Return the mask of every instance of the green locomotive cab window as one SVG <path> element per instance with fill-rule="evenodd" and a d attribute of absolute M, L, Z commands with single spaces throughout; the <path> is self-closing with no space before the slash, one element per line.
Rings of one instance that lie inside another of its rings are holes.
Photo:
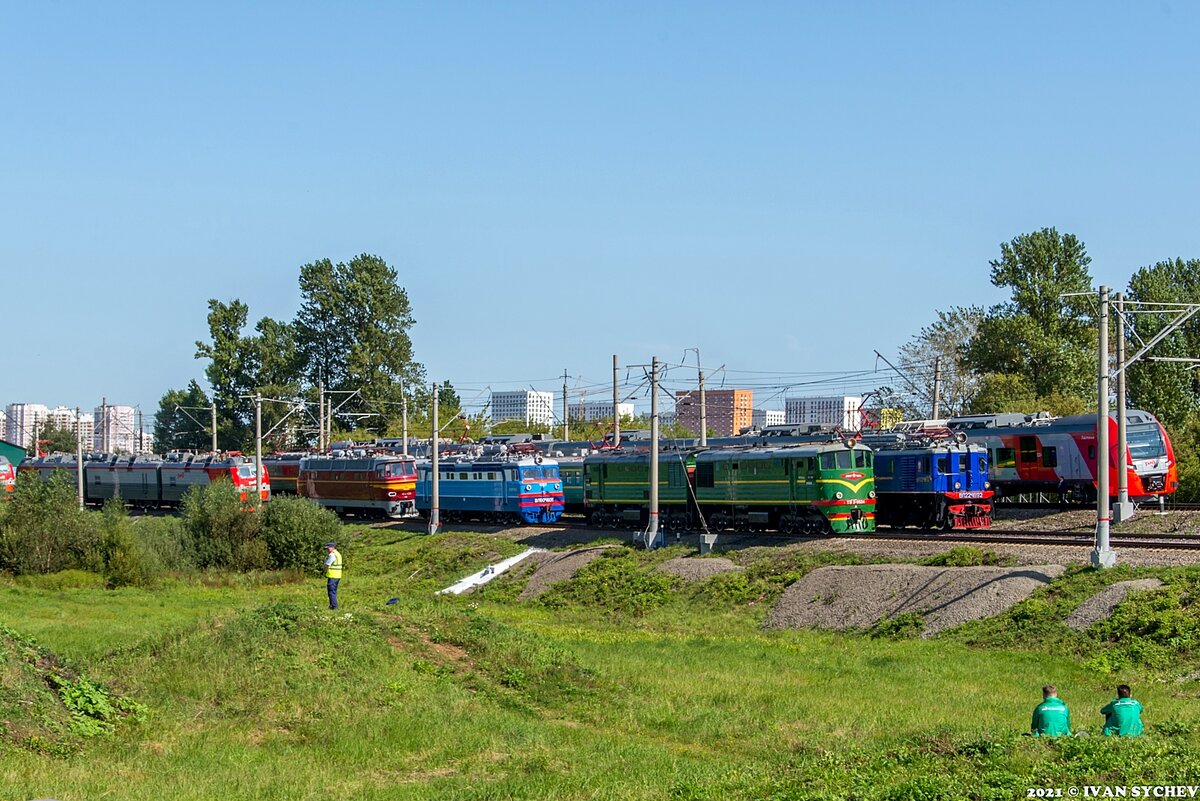
<path fill-rule="evenodd" d="M 854 466 L 859 469 L 868 469 L 872 467 L 872 452 L 866 449 L 856 449 L 854 452 Z"/>
<path fill-rule="evenodd" d="M 835 451 L 828 451 L 820 455 L 820 465 L 822 470 L 849 469 L 852 467 L 852 451 L 844 449 L 840 449 Z"/>

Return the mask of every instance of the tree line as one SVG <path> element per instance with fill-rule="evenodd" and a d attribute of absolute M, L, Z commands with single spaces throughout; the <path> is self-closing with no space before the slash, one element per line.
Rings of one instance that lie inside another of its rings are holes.
<path fill-rule="evenodd" d="M 1018 236 L 1000 246 L 999 257 L 989 262 L 991 284 L 1010 291 L 1010 299 L 986 309 L 975 305 L 936 312 L 936 318 L 901 348 L 899 367 L 906 379 L 882 390 L 886 405 L 895 404 L 910 418 L 929 417 L 933 392 L 933 360 L 938 359 L 942 382 L 941 415 L 1047 411 L 1059 415 L 1096 411 L 1098 339 L 1096 325 L 1097 299 L 1086 246 L 1078 237 L 1050 227 Z M 1142 360 L 1127 368 L 1128 405 L 1153 412 L 1172 434 L 1180 466 L 1182 495 L 1200 500 L 1200 371 L 1189 364 Z M 1122 290 L 1127 301 L 1153 303 L 1200 303 L 1200 260 L 1178 258 L 1148 263 L 1134 272 Z M 1152 355 L 1200 358 L 1200 318 L 1194 318 L 1155 347 Z M 1128 314 L 1125 332 L 1129 346 L 1150 340 L 1170 322 L 1169 314 Z M 1113 341 L 1121 333 L 1116 314 L 1109 318 Z"/>

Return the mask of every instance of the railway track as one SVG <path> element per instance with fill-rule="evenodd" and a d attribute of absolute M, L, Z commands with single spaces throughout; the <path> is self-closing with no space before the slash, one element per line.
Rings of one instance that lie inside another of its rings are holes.
<path fill-rule="evenodd" d="M 716 532 L 722 540 L 737 542 L 753 539 L 765 542 L 811 542 L 849 540 L 920 542 L 943 544 L 1037 545 L 1041 546 L 1090 547 L 1094 545 L 1094 537 L 1092 533 L 1055 530 L 1014 530 L 996 529 L 935 532 L 912 529 L 883 530 L 871 533 L 828 536 L 783 535 L 770 532 L 736 531 Z M 1111 548 L 1118 549 L 1200 550 L 1200 532 L 1190 534 L 1113 535 L 1110 539 Z M 598 528 L 583 520 L 568 520 L 550 524 L 540 524 L 528 527 L 540 531 L 552 530 L 593 532 L 598 536 L 634 537 L 637 530 Z M 490 533 L 510 530 L 514 527 L 454 522 L 454 526 Z M 699 535 L 695 531 L 681 532 L 681 539 L 689 541 Z M 427 521 L 406 522 L 404 526 L 425 527 Z M 666 532 L 668 545 L 675 540 L 675 532 Z"/>

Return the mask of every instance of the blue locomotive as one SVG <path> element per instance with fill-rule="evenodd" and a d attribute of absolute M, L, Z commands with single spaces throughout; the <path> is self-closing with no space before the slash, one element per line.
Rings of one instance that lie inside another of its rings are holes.
<path fill-rule="evenodd" d="M 439 517 L 448 522 L 471 519 L 499 523 L 552 523 L 558 520 L 564 509 L 563 483 L 556 460 L 532 455 L 512 455 L 502 448 L 489 448 L 479 455 L 453 457 L 439 460 Z M 431 506 L 432 478 L 432 462 L 424 461 L 417 466 L 416 507 L 421 516 L 428 517 Z"/>
<path fill-rule="evenodd" d="M 991 524 L 993 491 L 988 476 L 988 453 L 985 447 L 966 443 L 965 438 L 944 429 L 926 430 L 908 433 L 869 435 L 863 441 L 875 449 L 875 476 L 877 497 L 876 524 L 895 528 L 912 526 L 943 530 L 988 528 Z"/>

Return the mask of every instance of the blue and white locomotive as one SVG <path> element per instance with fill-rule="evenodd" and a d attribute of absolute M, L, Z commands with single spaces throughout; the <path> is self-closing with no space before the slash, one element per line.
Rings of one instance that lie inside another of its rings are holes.
<path fill-rule="evenodd" d="M 956 435 L 944 428 L 901 433 L 869 435 L 862 439 L 875 450 L 876 525 L 894 528 L 909 526 L 948 530 L 986 528 L 991 526 L 993 492 L 988 475 L 988 453 L 985 447 L 966 443 L 962 434 Z"/>
<path fill-rule="evenodd" d="M 500 448 L 488 448 L 481 455 L 439 458 L 439 517 L 446 521 L 474 519 L 487 522 L 537 523 L 556 523 L 564 510 L 563 483 L 556 460 L 534 455 L 513 455 Z M 432 477 L 432 462 L 424 461 L 417 466 L 416 507 L 421 516 L 428 517 L 431 507 Z"/>

